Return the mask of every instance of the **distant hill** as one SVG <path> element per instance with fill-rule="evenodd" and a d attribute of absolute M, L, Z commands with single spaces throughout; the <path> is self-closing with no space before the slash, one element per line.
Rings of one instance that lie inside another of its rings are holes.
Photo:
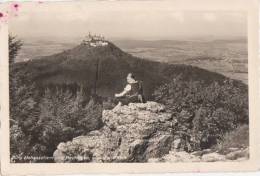
<path fill-rule="evenodd" d="M 122 90 L 126 83 L 125 76 L 126 78 L 127 73 L 132 72 L 136 75 L 137 79 L 144 81 L 144 88 L 145 94 L 148 98 L 152 99 L 152 94 L 156 87 L 168 82 L 180 74 L 185 80 L 203 80 L 207 85 L 213 81 L 221 81 L 227 78 L 220 74 L 212 72 L 192 66 L 172 64 L 173 65 L 137 58 L 123 51 L 112 43 L 109 42 L 108 46 L 93 47 L 83 44 L 81 44 L 73 48 L 60 53 L 49 56 L 46 56 L 26 62 L 15 63 L 15 70 L 22 70 L 30 75 L 32 80 L 35 82 L 38 88 L 42 89 L 50 85 L 76 84 L 84 87 L 89 95 L 94 88 L 97 65 L 98 62 L 99 70 L 97 84 L 97 92 L 99 95 L 107 97 L 112 96 L 117 92 Z"/>
<path fill-rule="evenodd" d="M 174 124 L 173 128 L 174 138 L 179 136 L 181 148 L 187 151 L 199 150 L 209 148 L 223 139 L 223 135 L 242 125 L 248 125 L 248 94 L 247 85 L 239 81 L 228 78 L 223 75 L 193 66 L 162 63 L 135 57 L 123 51 L 112 43 L 108 42 L 105 46 L 93 46 L 83 43 L 73 48 L 60 53 L 10 65 L 10 147 L 12 162 L 38 162 L 37 160 L 17 159 L 16 155 L 33 156 L 52 156 L 59 143 L 69 141 L 78 136 L 83 136 L 94 130 L 100 130 L 104 125 L 101 112 L 114 108 L 116 103 L 112 98 L 116 92 L 122 91 L 126 83 L 126 76 L 129 72 L 133 72 L 139 80 L 143 81 L 145 95 L 147 99 L 164 105 L 171 118 L 177 119 L 177 123 L 170 120 L 168 124 Z M 98 96 L 91 96 L 96 84 Z M 238 142 L 234 141 L 229 146 L 237 147 Z M 241 142 L 248 146 L 247 139 Z M 96 82 L 97 66 L 98 65 L 98 78 Z M 222 148 L 226 149 L 224 141 Z M 125 136 L 118 136 L 124 139 Z M 242 134 L 246 134 L 243 129 Z M 143 126 L 142 122 L 138 125 Z M 229 137 L 226 142 L 229 143 Z"/>
<path fill-rule="evenodd" d="M 248 82 L 248 73 L 247 75 L 248 68 L 247 61 L 248 63 L 247 42 L 246 38 L 220 39 L 209 38 L 207 39 L 200 38 L 196 40 L 166 40 L 150 41 L 128 40 L 120 40 L 114 41 L 116 45 L 123 49 L 124 51 L 132 54 L 135 56 L 142 58 L 148 58 L 149 60 L 153 60 L 167 63 L 172 64 L 183 64 L 195 66 L 219 73 L 231 78 L 240 80 L 247 84 Z"/>

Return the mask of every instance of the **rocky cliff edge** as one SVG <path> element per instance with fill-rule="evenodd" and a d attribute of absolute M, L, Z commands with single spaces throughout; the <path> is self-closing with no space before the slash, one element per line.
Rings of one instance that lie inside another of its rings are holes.
<path fill-rule="evenodd" d="M 162 105 L 155 102 L 148 102 L 144 104 L 140 103 L 131 103 L 127 106 L 116 107 L 112 110 L 104 110 L 103 112 L 102 119 L 104 124 L 103 128 L 97 131 L 93 131 L 84 136 L 80 136 L 69 142 L 59 144 L 56 151 L 54 153 L 55 162 L 145 162 L 150 158 L 154 158 L 161 157 L 166 154 L 169 153 L 173 139 L 172 132 L 173 119 L 171 114 L 165 112 L 165 107 Z"/>
<path fill-rule="evenodd" d="M 182 151 L 178 152 L 174 150 L 175 146 L 174 136 L 173 130 L 176 120 L 171 114 L 166 112 L 164 105 L 154 102 L 149 102 L 145 103 L 131 103 L 127 106 L 116 107 L 111 110 L 103 110 L 102 119 L 104 126 L 99 130 L 89 132 L 86 136 L 80 136 L 75 138 L 71 141 L 64 143 L 60 143 L 54 153 L 54 161 L 57 162 L 184 162 L 213 161 L 234 160 L 240 158 L 243 160 L 248 158 L 243 156 L 248 155 L 248 149 L 242 150 L 236 150 L 234 154 L 230 154 L 225 156 L 211 151 L 200 151 L 193 153 L 189 153 Z M 241 151 L 243 155 L 240 157 Z"/>

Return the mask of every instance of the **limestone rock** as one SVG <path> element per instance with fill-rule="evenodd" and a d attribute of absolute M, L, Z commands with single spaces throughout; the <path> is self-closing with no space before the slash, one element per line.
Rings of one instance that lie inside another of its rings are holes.
<path fill-rule="evenodd" d="M 190 153 L 183 151 L 175 152 L 177 151 L 171 151 L 169 154 L 164 156 L 163 158 L 164 162 L 198 162 L 200 161 L 200 157 L 194 156 L 196 155 L 191 155 Z"/>
<path fill-rule="evenodd" d="M 104 110 L 103 113 L 102 120 L 104 124 L 103 128 L 97 131 L 92 131 L 85 136 L 81 136 L 73 139 L 72 141 L 65 143 L 60 143 L 54 153 L 55 162 L 144 162 L 151 158 L 161 157 L 166 154 L 171 150 L 171 145 L 173 140 L 172 127 L 172 115 L 165 112 L 165 107 L 159 103 L 153 102 L 148 102 L 146 103 L 131 103 L 127 106 L 116 107 L 112 110 Z"/>
<path fill-rule="evenodd" d="M 202 161 L 207 162 L 223 161 L 225 160 L 225 156 L 217 153 L 215 152 L 211 153 L 209 153 L 202 156 Z"/>
<path fill-rule="evenodd" d="M 239 160 L 237 159 L 243 160 L 245 158 L 249 158 L 249 149 L 247 148 L 243 149 L 237 149 L 232 151 L 234 152 L 230 152 L 230 153 L 226 155 L 226 158 L 230 160 Z"/>
<path fill-rule="evenodd" d="M 151 158 L 147 161 L 152 163 L 163 162 L 210 162 L 229 161 L 244 161 L 249 159 L 248 148 L 244 149 L 240 149 L 238 148 L 236 149 L 230 149 L 234 151 L 225 155 L 217 153 L 216 151 L 213 151 L 209 149 L 204 150 L 200 151 L 196 151 L 191 153 L 189 153 L 185 151 L 181 151 L 173 150 L 168 153 L 170 154 L 167 154 L 160 158 Z"/>
<path fill-rule="evenodd" d="M 127 106 L 123 106 L 117 107 L 111 110 L 104 110 L 103 113 L 102 119 L 104 126 L 99 130 L 89 132 L 86 136 L 80 136 L 75 138 L 71 141 L 64 143 L 60 143 L 53 155 L 55 162 L 156 162 L 206 162 L 229 161 L 243 161 L 249 158 L 248 149 L 230 148 L 226 152 L 221 154 L 211 149 L 205 149 L 201 151 L 194 151 L 184 150 L 184 147 L 189 145 L 189 141 L 185 141 L 182 134 L 185 134 L 186 130 L 181 130 L 182 124 L 188 124 L 191 118 L 193 118 L 193 114 L 183 110 L 179 119 L 178 122 L 185 121 L 181 124 L 180 122 L 176 131 L 176 117 L 174 117 L 169 113 L 166 112 L 164 106 L 155 102 L 149 102 L 145 103 L 131 103 Z"/>

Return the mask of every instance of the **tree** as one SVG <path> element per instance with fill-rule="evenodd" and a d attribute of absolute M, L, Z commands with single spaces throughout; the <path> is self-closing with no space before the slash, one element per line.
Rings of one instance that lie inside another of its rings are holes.
<path fill-rule="evenodd" d="M 9 45 L 9 64 L 11 64 L 15 62 L 15 58 L 17 55 L 23 44 L 22 41 L 15 36 L 9 35 L 8 41 Z"/>
<path fill-rule="evenodd" d="M 209 84 L 206 84 L 202 81 L 186 81 L 182 76 L 178 76 L 170 82 L 161 86 L 155 90 L 154 95 L 155 100 L 158 102 L 166 105 L 168 111 L 171 112 L 178 122 L 175 128 L 175 133 L 187 144 L 187 140 L 191 145 L 191 149 L 194 150 L 209 148 L 223 140 L 224 136 L 236 128 L 242 125 L 248 124 L 249 119 L 248 110 L 248 94 L 247 96 L 248 89 L 246 85 L 239 85 L 235 80 L 228 79 L 221 81 L 215 81 Z M 184 133 L 185 135 L 178 135 Z"/>

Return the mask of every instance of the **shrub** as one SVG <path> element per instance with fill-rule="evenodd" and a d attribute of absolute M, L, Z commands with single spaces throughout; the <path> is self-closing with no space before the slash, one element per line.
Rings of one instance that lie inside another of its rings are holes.
<path fill-rule="evenodd" d="M 10 83 L 12 88 L 10 91 L 11 97 L 10 101 L 11 105 L 10 113 L 11 117 L 10 130 L 10 146 L 12 162 L 24 162 L 28 162 L 28 159 L 25 161 L 23 156 L 44 156 L 51 157 L 58 144 L 61 142 L 70 140 L 74 137 L 83 135 L 92 130 L 99 129 L 102 125 L 101 119 L 102 113 L 102 105 L 95 100 L 91 99 L 85 103 L 86 99 L 83 94 L 83 90 L 81 89 L 77 91 L 76 95 L 72 93 L 68 90 L 56 88 L 55 90 L 46 89 L 44 94 L 39 94 L 34 84 L 30 84 L 30 77 L 24 73 L 15 74 L 15 72 L 11 72 L 13 73 L 10 77 Z M 45 162 L 43 161 L 35 161 L 31 158 L 30 162 Z M 28 79 L 24 79 L 25 76 Z"/>
<path fill-rule="evenodd" d="M 10 35 L 8 36 L 9 52 L 9 64 L 13 64 L 15 62 L 15 58 L 17 55 L 23 44 L 22 41 L 15 36 Z"/>
<path fill-rule="evenodd" d="M 220 140 L 221 140 L 226 133 L 231 131 L 241 124 L 248 124 L 248 98 L 246 85 L 239 84 L 235 81 L 228 79 L 223 81 L 215 82 L 208 84 L 202 81 L 189 81 L 183 80 L 181 75 L 167 84 L 160 86 L 154 93 L 155 100 L 166 105 L 167 109 L 175 116 L 178 122 L 174 130 L 178 133 L 185 133 L 185 141 L 190 148 L 185 150 L 195 150 L 209 148 L 214 145 Z M 185 114 L 190 114 L 189 118 L 182 112 L 188 112 Z"/>
<path fill-rule="evenodd" d="M 102 124 L 101 120 L 102 112 L 102 106 L 91 99 L 87 105 L 83 105 L 84 98 L 82 90 L 77 92 L 76 96 L 74 96 L 68 91 L 57 90 L 56 92 L 51 92 L 48 90 L 46 90 L 45 94 L 40 104 L 41 110 L 38 122 L 36 128 L 42 129 L 38 130 L 38 138 L 37 142 L 42 145 L 47 147 L 47 150 L 44 149 L 41 153 L 46 155 L 51 156 L 59 143 L 70 140 L 74 137 L 86 134 L 88 132 L 100 128 Z"/>
<path fill-rule="evenodd" d="M 243 149 L 249 146 L 249 126 L 247 125 L 242 125 L 240 126 L 239 126 L 234 130 L 225 134 L 223 137 L 222 141 L 219 141 L 219 142 L 214 148 L 219 151 L 219 153 L 225 154 L 229 152 L 231 148 L 239 148 L 239 149 L 243 148 Z"/>

